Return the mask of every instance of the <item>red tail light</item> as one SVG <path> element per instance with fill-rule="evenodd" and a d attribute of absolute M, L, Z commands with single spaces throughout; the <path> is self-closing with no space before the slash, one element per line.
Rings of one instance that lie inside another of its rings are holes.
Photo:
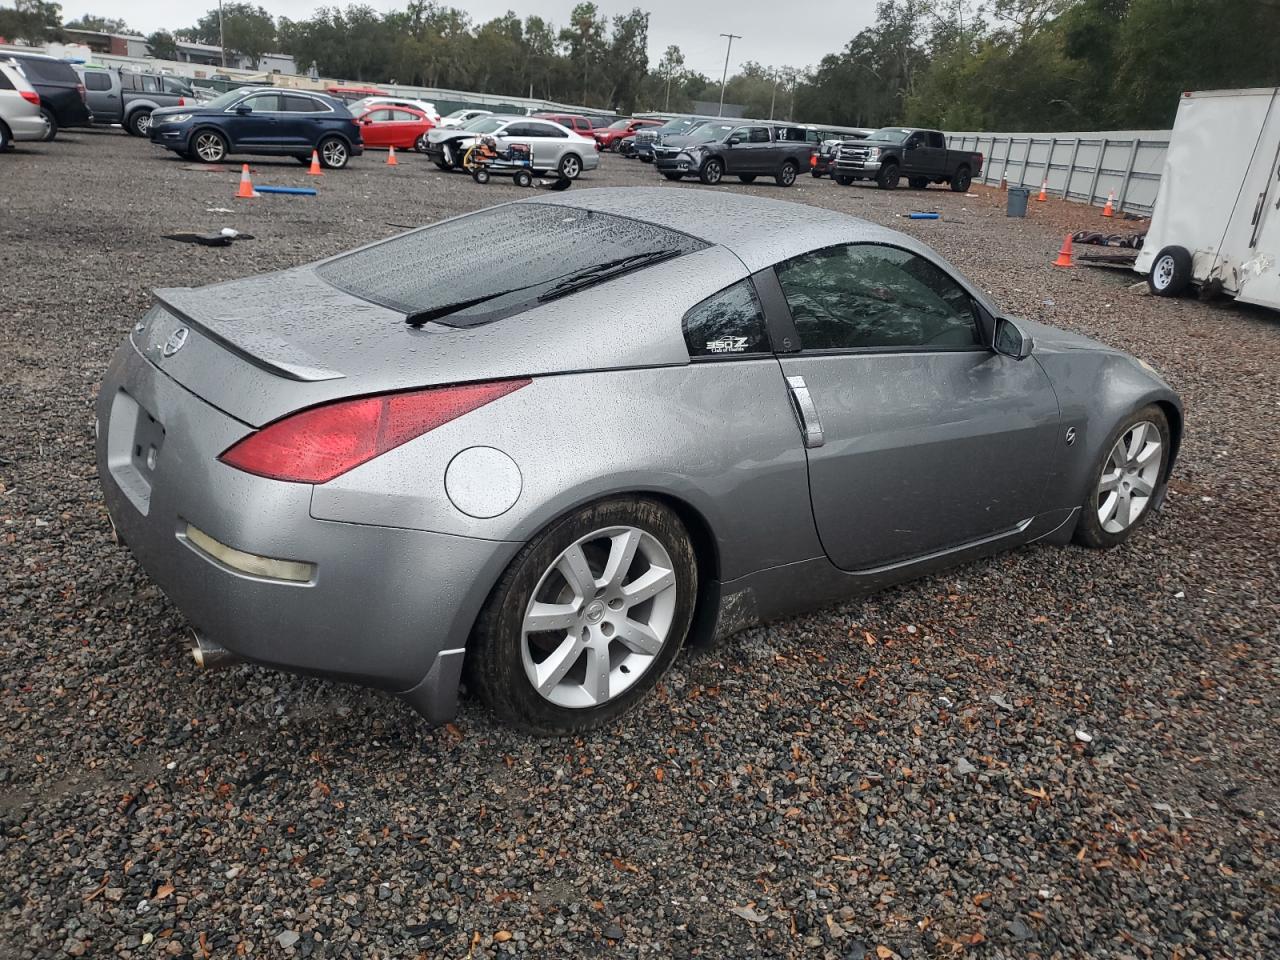
<path fill-rule="evenodd" d="M 180 106 L 185 106 L 185 97 L 179 97 L 177 106 L 182 107 Z"/>
<path fill-rule="evenodd" d="M 40 102 L 39 95 L 33 91 L 21 91 L 21 95 L 23 99 L 35 105 L 39 106 Z"/>
<path fill-rule="evenodd" d="M 246 472 L 281 481 L 318 484 L 327 482 L 361 464 L 530 383 L 528 378 L 369 396 L 327 404 L 285 416 L 237 442 L 219 456 L 221 462 Z"/>
<path fill-rule="evenodd" d="M 817 161 L 817 153 L 811 155 L 810 160 L 810 167 L 816 167 Z"/>
<path fill-rule="evenodd" d="M 82 84 L 77 84 L 76 88 L 81 98 L 82 102 L 87 102 L 86 87 Z"/>

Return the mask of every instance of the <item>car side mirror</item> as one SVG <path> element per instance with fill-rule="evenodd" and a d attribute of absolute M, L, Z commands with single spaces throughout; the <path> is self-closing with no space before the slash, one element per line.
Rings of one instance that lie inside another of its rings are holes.
<path fill-rule="evenodd" d="M 235 113 L 239 115 L 248 115 L 252 113 L 252 108 L 248 105 L 243 104 L 236 106 Z"/>
<path fill-rule="evenodd" d="M 736 137 L 731 137 L 727 142 L 727 146 L 733 146 L 741 143 L 740 138 Z"/>
<path fill-rule="evenodd" d="M 1008 317 L 999 317 L 996 321 L 995 335 L 992 346 L 995 352 L 1019 361 L 1024 360 L 1030 356 L 1034 349 L 1034 339 L 1024 333 Z"/>

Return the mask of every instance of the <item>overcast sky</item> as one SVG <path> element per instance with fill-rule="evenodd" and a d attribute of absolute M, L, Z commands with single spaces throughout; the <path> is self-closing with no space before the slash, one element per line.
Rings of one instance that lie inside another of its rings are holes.
<path fill-rule="evenodd" d="M 719 33 L 738 33 L 743 39 L 734 40 L 730 62 L 730 74 L 744 60 L 755 60 L 770 66 L 815 66 L 824 54 L 837 51 L 874 18 L 875 0 L 840 0 L 822 3 L 812 0 L 780 4 L 774 0 L 737 0 L 732 4 L 683 0 L 615 0 L 596 0 L 598 8 L 608 16 L 625 12 L 638 5 L 650 12 L 650 64 L 655 65 L 668 44 L 678 44 L 686 56 L 686 66 L 718 80 L 723 67 L 726 40 Z M 169 0 L 68 0 L 62 3 L 64 22 L 88 13 L 122 19 L 140 33 L 190 26 L 198 17 L 202 4 L 176 4 Z M 522 18 L 532 13 L 551 19 L 558 28 L 566 24 L 575 0 L 475 0 L 451 3 L 443 2 L 466 10 L 475 22 L 482 22 L 513 9 Z M 304 20 L 318 5 L 343 5 L 347 2 L 325 4 L 311 0 L 254 0 L 274 15 Z M 367 0 L 381 12 L 405 7 L 405 0 Z"/>

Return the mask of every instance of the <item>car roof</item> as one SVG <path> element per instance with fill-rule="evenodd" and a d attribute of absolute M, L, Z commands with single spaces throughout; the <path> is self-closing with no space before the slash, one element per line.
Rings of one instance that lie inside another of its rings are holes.
<path fill-rule="evenodd" d="M 905 235 L 858 218 L 823 208 L 726 191 L 649 187 L 583 189 L 550 196 L 541 193 L 534 202 L 551 203 L 628 217 L 676 230 L 728 249 L 753 273 L 794 256 L 837 243 L 879 242 L 908 249 L 945 264 L 936 253 Z"/>

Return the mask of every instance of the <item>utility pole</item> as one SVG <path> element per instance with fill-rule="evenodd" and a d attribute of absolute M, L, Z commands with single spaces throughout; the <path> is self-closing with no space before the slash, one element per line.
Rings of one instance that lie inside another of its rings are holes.
<path fill-rule="evenodd" d="M 719 35 L 728 38 L 724 68 L 722 75 L 722 83 L 719 106 L 718 116 L 723 116 L 723 109 L 725 93 L 725 86 L 727 82 L 727 72 L 732 44 L 732 39 L 742 39 L 741 35 L 734 35 L 730 33 L 723 33 Z"/>
<path fill-rule="evenodd" d="M 668 61 L 667 70 L 667 74 L 666 93 L 664 107 L 664 112 L 669 112 L 670 91 L 672 75 L 672 64 Z"/>
<path fill-rule="evenodd" d="M 778 79 L 778 72 L 775 68 L 773 72 L 773 83 L 771 95 L 771 103 L 770 107 L 769 120 L 772 121 L 774 117 L 775 104 L 776 100 L 776 91 Z"/>
<path fill-rule="evenodd" d="M 218 13 L 219 33 L 221 57 L 221 64 L 225 71 L 227 65 L 226 60 L 226 52 L 224 35 L 223 30 L 223 17 L 222 0 L 218 0 Z"/>

